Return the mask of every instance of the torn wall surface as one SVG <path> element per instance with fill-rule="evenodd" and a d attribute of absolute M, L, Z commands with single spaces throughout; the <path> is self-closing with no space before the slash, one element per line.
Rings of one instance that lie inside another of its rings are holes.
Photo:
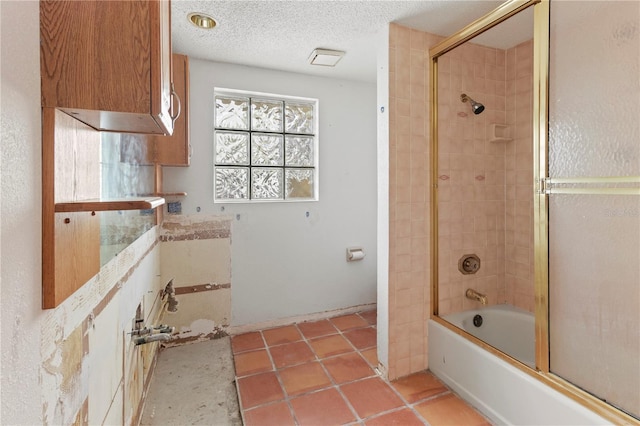
<path fill-rule="evenodd" d="M 138 417 L 147 373 L 126 367 L 136 364 L 142 350 L 134 348 L 129 334 L 138 304 L 145 306 L 146 321 L 154 323 L 159 313 L 159 251 L 157 227 L 145 234 L 105 266 L 100 272 L 57 308 L 46 311 L 41 330 L 41 351 L 42 363 L 40 376 L 42 392 L 43 424 L 70 424 L 77 421 L 91 424 L 116 423 L 130 423 Z M 123 407 L 123 391 L 127 399 Z M 155 347 L 146 349 L 155 351 Z"/>
<path fill-rule="evenodd" d="M 172 279 L 178 306 L 177 312 L 166 312 L 162 321 L 176 327 L 176 338 L 170 345 L 210 339 L 225 336 L 230 323 L 231 309 L 231 221 L 230 217 L 171 215 L 164 220 L 161 233 L 161 280 L 165 285 Z"/>

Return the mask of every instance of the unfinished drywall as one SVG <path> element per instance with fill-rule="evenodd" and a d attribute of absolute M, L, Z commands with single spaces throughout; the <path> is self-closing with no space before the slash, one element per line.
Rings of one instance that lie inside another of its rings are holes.
<path fill-rule="evenodd" d="M 188 195 L 182 201 L 182 213 L 187 216 L 210 215 L 231 215 L 231 260 L 232 325 L 243 325 L 376 302 L 376 86 L 372 84 L 311 76 L 243 66 L 210 62 L 190 58 L 190 106 L 192 159 L 190 168 L 164 168 L 164 189 L 169 192 L 186 191 Z M 319 201 L 297 203 L 213 204 L 213 119 L 215 87 L 319 99 Z M 346 262 L 346 247 L 362 246 L 366 254 L 365 260 L 356 262 Z"/>
<path fill-rule="evenodd" d="M 225 336 L 231 317 L 231 262 L 230 217 L 165 215 L 161 237 L 161 280 L 164 286 L 172 281 L 178 303 L 177 311 L 164 313 L 163 322 L 176 328 L 175 339 L 170 345 L 210 339 Z"/>

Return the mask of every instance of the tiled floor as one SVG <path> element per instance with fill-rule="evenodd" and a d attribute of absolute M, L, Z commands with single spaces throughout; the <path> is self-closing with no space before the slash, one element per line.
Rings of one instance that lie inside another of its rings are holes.
<path fill-rule="evenodd" d="M 232 342 L 238 392 L 245 425 L 275 426 L 294 425 L 311 425 L 315 426 L 347 424 L 372 426 L 407 425 L 491 425 L 486 419 L 453 393 L 429 372 L 423 372 L 389 383 L 381 379 L 373 369 L 377 366 L 376 345 L 375 310 L 314 322 L 304 323 L 234 336 Z"/>

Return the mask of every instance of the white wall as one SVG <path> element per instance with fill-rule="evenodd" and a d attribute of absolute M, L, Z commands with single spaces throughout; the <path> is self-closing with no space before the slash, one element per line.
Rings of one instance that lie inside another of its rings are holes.
<path fill-rule="evenodd" d="M 378 157 L 377 174 L 377 189 L 378 193 L 377 210 L 378 214 L 377 225 L 377 242 L 378 254 L 377 277 L 377 306 L 378 310 L 377 331 L 377 337 L 378 359 L 381 364 L 388 367 L 389 355 L 389 160 L 389 27 L 387 26 L 379 33 L 379 45 L 377 55 L 377 153 Z"/>
<path fill-rule="evenodd" d="M 191 166 L 187 168 L 165 168 L 165 191 L 186 191 L 189 195 L 183 199 L 182 213 L 186 215 L 198 214 L 195 210 L 200 207 L 200 213 L 232 215 L 232 325 L 242 325 L 376 302 L 376 85 L 204 61 L 190 58 L 190 119 L 193 154 Z M 213 204 L 213 87 L 236 89 L 319 99 L 320 201 L 299 203 Z M 363 261 L 346 263 L 345 249 L 350 246 L 362 246 L 367 254 Z"/>
<path fill-rule="evenodd" d="M 41 294 L 41 151 L 39 47 L 39 2 L 1 2 L 0 4 L 1 24 L 1 161 L 0 170 L 2 183 L 1 202 L 1 239 L 0 243 L 1 303 L 1 410 L 0 424 L 42 424 L 41 395 L 39 389 L 40 344 Z"/>

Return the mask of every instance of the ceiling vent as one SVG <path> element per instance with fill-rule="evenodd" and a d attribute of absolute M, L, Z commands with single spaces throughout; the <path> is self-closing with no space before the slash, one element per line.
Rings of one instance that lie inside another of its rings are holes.
<path fill-rule="evenodd" d="M 309 63 L 313 65 L 325 66 L 332 67 L 336 65 L 344 55 L 346 53 L 343 51 L 324 49 L 320 49 L 318 48 L 313 51 L 309 57 Z"/>

